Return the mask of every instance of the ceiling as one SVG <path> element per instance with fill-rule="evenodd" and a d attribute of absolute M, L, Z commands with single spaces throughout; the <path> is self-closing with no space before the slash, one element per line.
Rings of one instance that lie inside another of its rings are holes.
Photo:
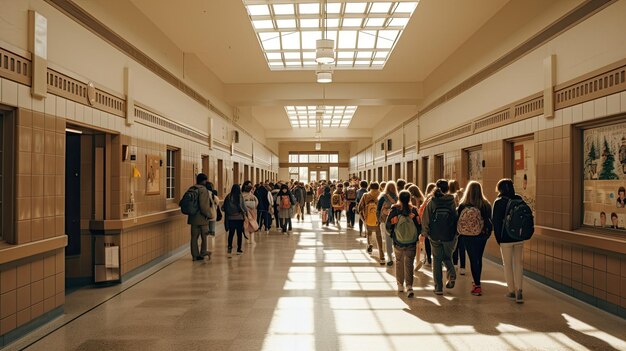
<path fill-rule="evenodd" d="M 415 114 L 422 95 L 421 84 L 430 74 L 506 4 L 510 0 L 421 0 L 387 62 L 383 70 L 342 70 L 334 72 L 332 84 L 322 87 L 315 82 L 315 74 L 310 71 L 270 71 L 243 2 L 239 0 L 193 0 L 177 1 L 174 9 L 171 0 L 129 0 L 185 53 L 194 54 L 223 82 L 228 103 L 245 111 L 263 125 L 269 138 L 282 134 L 276 132 L 291 129 L 285 109 L 286 105 L 359 105 L 358 109 L 348 129 L 370 129 L 389 118 L 408 118 Z M 304 0 L 283 0 L 287 2 L 304 2 Z M 358 0 L 336 0 L 343 2 L 354 2 Z M 314 134 L 313 127 L 310 136 Z"/>

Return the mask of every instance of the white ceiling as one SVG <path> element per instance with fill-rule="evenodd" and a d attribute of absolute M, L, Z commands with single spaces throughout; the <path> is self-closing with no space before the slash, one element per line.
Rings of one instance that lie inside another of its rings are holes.
<path fill-rule="evenodd" d="M 173 2 L 169 0 L 129 0 L 161 30 L 164 34 L 186 53 L 195 54 L 224 84 L 227 102 L 249 113 L 263 126 L 269 138 L 289 134 L 290 125 L 284 107 L 288 105 L 359 105 L 358 109 L 348 129 L 355 129 L 354 135 L 363 135 L 363 130 L 370 130 L 383 121 L 391 119 L 396 120 L 413 117 L 417 110 L 417 105 L 422 96 L 422 81 L 505 5 L 510 0 L 421 0 L 383 70 L 335 71 L 332 84 L 321 87 L 315 81 L 315 74 L 310 71 L 270 71 L 242 0 L 189 0 Z M 350 138 L 350 131 L 339 135 L 342 139 Z M 302 136 L 303 130 L 296 134 Z"/>

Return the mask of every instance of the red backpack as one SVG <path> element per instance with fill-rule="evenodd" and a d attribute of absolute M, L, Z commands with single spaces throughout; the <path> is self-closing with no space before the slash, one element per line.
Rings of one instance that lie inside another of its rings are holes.
<path fill-rule="evenodd" d="M 356 200 L 357 195 L 357 191 L 355 187 L 348 187 L 346 191 L 346 199 L 351 202 Z"/>
<path fill-rule="evenodd" d="M 289 195 L 281 195 L 280 208 L 284 209 L 288 209 L 291 208 L 291 200 Z"/>

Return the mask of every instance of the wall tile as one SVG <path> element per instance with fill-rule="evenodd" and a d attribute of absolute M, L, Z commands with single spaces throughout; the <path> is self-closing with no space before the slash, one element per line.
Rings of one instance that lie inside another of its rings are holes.
<path fill-rule="evenodd" d="M 621 104 L 620 101 L 620 93 L 616 93 L 607 97 L 607 102 L 606 106 L 607 111 L 607 115 L 611 115 L 620 113 Z"/>
<path fill-rule="evenodd" d="M 64 117 L 66 113 L 66 99 L 57 96 L 56 99 L 56 111 L 55 116 L 62 117 Z"/>
<path fill-rule="evenodd" d="M 44 283 L 43 279 L 41 280 L 35 281 L 30 285 L 31 289 L 31 303 L 34 305 L 38 303 L 43 301 L 44 287 Z"/>
<path fill-rule="evenodd" d="M 17 300 L 17 295 L 16 290 L 12 290 L 8 292 L 0 295 L 0 318 L 5 318 L 17 312 L 16 308 Z"/>
<path fill-rule="evenodd" d="M 583 103 L 582 110 L 582 120 L 586 121 L 595 118 L 594 109 L 594 101 L 591 101 Z"/>
<path fill-rule="evenodd" d="M 607 115 L 607 99 L 606 97 L 602 97 L 593 101 L 594 103 L 594 114 L 595 118 L 599 118 L 603 117 Z"/>
<path fill-rule="evenodd" d="M 32 99 L 30 91 L 30 87 L 29 87 L 25 85 L 19 84 L 17 85 L 18 89 L 18 106 L 21 108 L 32 110 Z"/>
<path fill-rule="evenodd" d="M 56 106 L 57 100 L 56 96 L 48 94 L 46 98 L 44 100 L 44 105 L 45 103 L 44 110 L 45 114 L 53 116 L 57 115 L 56 114 Z"/>
<path fill-rule="evenodd" d="M 12 81 L 3 78 L 1 82 L 2 86 L 2 100 L 1 102 L 7 105 L 12 106 L 18 106 L 18 84 Z"/>

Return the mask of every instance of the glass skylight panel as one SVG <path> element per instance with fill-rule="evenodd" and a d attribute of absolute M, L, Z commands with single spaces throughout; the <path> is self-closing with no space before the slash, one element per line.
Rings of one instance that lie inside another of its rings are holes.
<path fill-rule="evenodd" d="M 413 1 L 401 0 L 381 0 L 377 1 L 357 0 L 329 0 L 328 4 L 313 0 L 264 0 L 262 5 L 258 0 L 242 0 L 247 9 L 252 25 L 271 70 L 299 69 L 314 70 L 318 68 L 315 59 L 316 40 L 324 38 L 334 40 L 336 53 L 335 69 L 383 69 L 391 53 L 418 4 L 418 0 Z"/>
<path fill-rule="evenodd" d="M 320 8 L 319 3 L 307 3 L 303 4 L 299 4 L 299 13 L 302 14 L 319 14 L 320 12 Z"/>
<path fill-rule="evenodd" d="M 292 128 L 316 128 L 318 118 L 320 119 L 322 127 L 326 128 L 333 127 L 348 127 L 357 108 L 356 106 L 323 106 L 319 112 L 318 110 L 318 106 L 285 106 L 285 110 Z M 321 111 L 321 115 L 317 114 Z"/>

